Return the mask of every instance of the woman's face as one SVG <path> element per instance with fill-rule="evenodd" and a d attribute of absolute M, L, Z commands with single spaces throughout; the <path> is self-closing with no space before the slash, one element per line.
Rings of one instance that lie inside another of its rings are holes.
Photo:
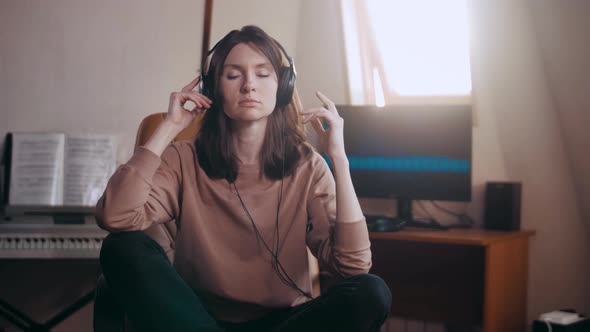
<path fill-rule="evenodd" d="M 232 119 L 238 121 L 255 121 L 268 117 L 275 108 L 278 83 L 277 75 L 270 61 L 255 47 L 248 44 L 240 43 L 233 47 L 225 61 L 221 77 L 220 86 L 223 99 L 223 111 Z"/>

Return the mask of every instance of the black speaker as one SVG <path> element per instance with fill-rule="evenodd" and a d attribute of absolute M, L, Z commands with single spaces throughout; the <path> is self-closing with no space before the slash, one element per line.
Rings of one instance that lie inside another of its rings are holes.
<path fill-rule="evenodd" d="M 484 229 L 507 231 L 515 231 L 520 229 L 521 199 L 521 194 L 522 184 L 519 182 L 486 182 L 485 201 L 484 224 Z"/>

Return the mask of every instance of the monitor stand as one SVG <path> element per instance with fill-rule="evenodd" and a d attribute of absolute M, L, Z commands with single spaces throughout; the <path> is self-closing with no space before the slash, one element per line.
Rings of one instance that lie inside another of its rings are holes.
<path fill-rule="evenodd" d="M 431 220 L 417 220 L 413 218 L 412 211 L 412 199 L 401 198 L 397 200 L 398 210 L 398 217 L 374 216 L 365 216 L 368 228 L 370 232 L 394 232 L 399 231 L 405 228 L 418 228 L 427 229 L 446 230 L 449 228 Z"/>
<path fill-rule="evenodd" d="M 413 218 L 412 209 L 412 200 L 407 198 L 397 198 L 397 205 L 398 217 L 393 218 L 393 222 L 397 224 L 403 224 L 403 228 L 421 228 L 442 230 L 446 230 L 449 228 L 438 223 L 433 220 L 428 221 L 428 220 L 423 221 L 417 220 Z"/>

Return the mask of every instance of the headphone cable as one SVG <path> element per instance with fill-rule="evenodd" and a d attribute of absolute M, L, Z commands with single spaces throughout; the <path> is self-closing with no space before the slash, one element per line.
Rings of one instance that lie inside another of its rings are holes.
<path fill-rule="evenodd" d="M 262 236 L 258 230 L 254 221 L 251 215 L 245 205 L 234 182 L 232 182 L 232 186 L 233 185 L 239 200 L 247 215 L 253 226 L 257 239 L 261 241 L 266 250 L 271 254 L 272 260 L 271 265 L 281 281 L 288 286 L 300 292 L 300 293 L 308 298 L 313 299 L 313 297 L 298 287 L 285 270 L 278 258 L 278 252 L 276 253 L 271 250 Z M 277 243 L 279 240 L 277 237 Z M 277 222 L 275 225 L 279 223 Z"/>
<path fill-rule="evenodd" d="M 273 252 L 269 247 L 264 239 L 258 230 L 253 218 L 244 203 L 234 181 L 232 183 L 241 204 L 253 226 L 257 239 L 261 241 L 268 252 L 271 254 L 272 260 L 271 264 L 273 269 L 283 283 L 288 286 L 296 290 L 309 299 L 314 299 L 311 295 L 300 288 L 297 285 L 288 274 L 280 262 L 278 257 L 279 253 L 280 245 L 279 215 L 282 198 L 284 179 L 285 169 L 284 171 L 286 152 L 284 141 L 285 137 L 284 118 L 284 114 L 281 121 L 281 129 L 282 133 L 281 138 L 281 143 L 283 152 L 282 165 L 282 174 L 276 215 L 275 228 L 275 235 L 276 239 L 275 244 L 275 251 Z"/>

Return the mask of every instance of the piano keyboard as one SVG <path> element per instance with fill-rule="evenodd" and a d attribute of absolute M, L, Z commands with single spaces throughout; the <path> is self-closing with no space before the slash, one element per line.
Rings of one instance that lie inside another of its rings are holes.
<path fill-rule="evenodd" d="M 0 224 L 0 259 L 47 259 L 70 258 L 74 259 L 79 258 L 98 258 L 102 242 L 108 233 L 97 226 L 92 224 L 70 225 L 66 225 L 44 224 L 40 225 L 28 224 Z"/>

